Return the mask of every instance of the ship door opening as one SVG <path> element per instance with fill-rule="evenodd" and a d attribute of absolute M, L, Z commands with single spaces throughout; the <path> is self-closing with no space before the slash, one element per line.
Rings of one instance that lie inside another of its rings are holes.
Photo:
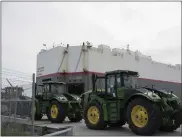
<path fill-rule="evenodd" d="M 69 83 L 68 86 L 68 93 L 78 95 L 82 95 L 80 94 L 84 93 L 84 83 Z"/>

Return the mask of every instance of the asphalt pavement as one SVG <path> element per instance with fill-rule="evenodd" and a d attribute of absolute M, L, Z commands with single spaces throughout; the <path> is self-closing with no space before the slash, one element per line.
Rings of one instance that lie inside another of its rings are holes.
<path fill-rule="evenodd" d="M 56 123 L 52 123 L 46 119 L 48 118 L 46 117 L 45 117 L 40 121 L 35 121 L 35 125 L 44 126 L 52 127 L 57 128 L 63 127 L 66 126 L 73 126 L 73 131 L 75 136 L 136 136 L 135 134 L 131 132 L 131 131 L 128 127 L 128 125 L 124 125 L 123 127 L 115 128 L 113 128 L 109 127 L 103 130 L 94 130 L 88 129 L 83 121 L 76 123 L 72 123 L 67 120 L 62 123 L 54 124 Z M 175 131 L 171 133 L 162 132 L 158 132 L 154 135 L 157 136 L 179 136 L 181 135 L 180 130 L 181 132 L 180 128 Z"/>

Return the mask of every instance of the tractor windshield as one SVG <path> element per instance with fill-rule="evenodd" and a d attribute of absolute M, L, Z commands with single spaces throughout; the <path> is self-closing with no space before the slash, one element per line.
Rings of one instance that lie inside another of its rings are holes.
<path fill-rule="evenodd" d="M 138 85 L 137 81 L 137 77 L 136 76 L 126 75 L 125 73 L 124 78 L 124 85 L 129 88 L 134 88 Z"/>
<path fill-rule="evenodd" d="M 104 91 L 105 87 L 105 79 L 103 78 L 98 78 L 96 81 L 95 85 L 97 90 Z"/>
<path fill-rule="evenodd" d="M 66 90 L 64 85 L 60 84 L 52 84 L 51 87 L 51 92 L 55 94 L 63 94 Z"/>
<path fill-rule="evenodd" d="M 114 87 L 116 83 L 115 80 L 115 75 L 110 75 L 109 77 L 108 75 L 107 86 L 108 89 L 107 90 L 108 94 L 112 94 L 115 93 Z"/>

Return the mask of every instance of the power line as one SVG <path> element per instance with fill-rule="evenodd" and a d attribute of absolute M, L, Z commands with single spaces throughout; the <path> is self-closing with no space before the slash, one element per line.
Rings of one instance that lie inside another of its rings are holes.
<path fill-rule="evenodd" d="M 30 88 L 22 89 L 25 91 L 29 89 L 32 89 L 32 87 L 28 87 Z"/>
<path fill-rule="evenodd" d="M 4 70 L 16 72 L 22 74 L 28 75 L 31 76 L 33 74 L 29 73 L 22 72 L 15 70 L 4 68 L 2 68 L 2 70 L 5 69 Z"/>
<path fill-rule="evenodd" d="M 14 80 L 18 81 L 27 82 L 31 83 L 33 81 L 23 80 L 12 78 L 8 78 L 9 80 Z M 2 79 L 8 79 L 6 78 L 8 77 L 2 77 Z"/>
<path fill-rule="evenodd" d="M 16 75 L 18 75 L 26 77 L 33 77 L 31 75 L 27 75 L 15 72 L 6 71 L 2 70 L 1 73 L 11 74 Z"/>
<path fill-rule="evenodd" d="M 29 81 L 17 80 L 19 79 L 14 80 L 12 79 L 8 79 L 12 84 L 13 86 L 18 85 L 29 85 L 33 83 Z M 6 78 L 3 78 L 2 84 L 6 84 L 9 85 L 7 81 L 6 82 Z"/>
<path fill-rule="evenodd" d="M 25 79 L 31 79 L 31 77 L 27 77 L 23 76 L 25 77 L 21 76 L 20 76 L 12 74 L 1 72 L 0 71 L 0 75 L 1 73 L 3 77 L 5 75 L 6 76 L 10 76 L 17 77 Z"/>
<path fill-rule="evenodd" d="M 11 71 L 3 70 L 2 68 L 2 72 L 7 73 L 11 73 L 19 75 L 31 77 L 31 74 L 24 74 L 22 71 L 22 73 L 11 70 L 13 71 Z"/>

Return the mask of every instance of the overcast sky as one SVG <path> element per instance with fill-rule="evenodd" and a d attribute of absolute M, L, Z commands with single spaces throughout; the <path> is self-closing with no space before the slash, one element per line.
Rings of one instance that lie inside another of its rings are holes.
<path fill-rule="evenodd" d="M 29 2 L 24 3 L 18 2 L 11 2 L 13 3 L 4 2 L 2 5 L 2 41 L 3 46 L 2 49 L 3 68 L 6 68 L 28 73 L 32 73 L 36 71 L 36 54 L 43 48 L 42 43 L 48 44 L 48 48 L 52 47 L 53 41 L 56 44 L 63 43 L 72 45 L 78 45 L 85 41 L 90 41 L 96 46 L 99 44 L 106 44 L 113 48 L 117 47 L 120 48 L 126 47 L 125 45 L 130 44 L 130 48 L 134 50 L 138 50 L 146 54 L 151 55 L 154 60 L 156 60 L 172 64 L 181 63 L 181 6 L 180 2 L 139 2 L 103 3 L 92 3 L 88 2 L 84 3 L 80 2 L 75 3 L 57 2 Z"/>

